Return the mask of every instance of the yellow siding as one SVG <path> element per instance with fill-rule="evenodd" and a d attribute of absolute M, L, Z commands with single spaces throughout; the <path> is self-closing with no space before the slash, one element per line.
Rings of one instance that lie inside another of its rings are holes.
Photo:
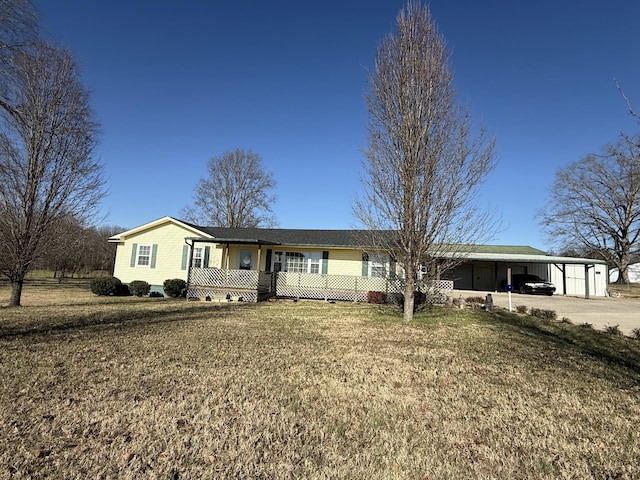
<path fill-rule="evenodd" d="M 327 272 L 331 275 L 341 275 L 360 276 L 362 273 L 362 253 L 360 250 L 338 249 L 327 249 L 329 252 L 328 268 Z"/>
<path fill-rule="evenodd" d="M 324 250 L 329 252 L 329 256 L 327 272 L 332 275 L 343 275 L 360 276 L 362 272 L 362 252 L 359 250 L 320 248 L 310 248 L 291 246 L 281 246 L 263 246 L 260 255 L 260 261 L 259 270 L 263 271 L 267 270 L 266 259 L 267 261 L 267 250 L 286 252 L 302 252 L 306 253 L 317 252 L 321 254 Z M 229 249 L 229 269 L 239 269 L 240 255 L 240 251 L 250 251 L 252 254 L 252 270 L 257 270 L 258 254 L 258 247 L 250 245 L 231 245 Z M 219 252 L 220 258 L 216 264 L 210 261 L 210 266 L 214 266 L 226 269 L 224 251 L 225 247 L 219 246 Z M 270 270 L 271 265 L 267 266 Z"/>
<path fill-rule="evenodd" d="M 258 247 L 254 245 L 231 245 L 229 249 L 229 269 L 238 269 L 240 265 L 240 252 L 247 251 L 251 252 L 252 258 L 251 270 L 256 270 L 265 271 L 266 267 L 266 263 L 267 249 L 271 247 L 262 246 L 259 260 L 260 264 L 258 269 Z M 224 248 L 221 248 L 221 268 L 227 268 L 224 264 Z"/>
<path fill-rule="evenodd" d="M 114 271 L 114 275 L 124 283 L 129 283 L 134 280 L 143 280 L 152 285 L 162 285 L 166 279 L 179 278 L 186 280 L 187 276 L 187 270 L 181 270 L 183 245 L 185 245 L 184 238 L 193 236 L 192 232 L 172 223 L 166 223 L 151 228 L 131 236 L 118 243 Z M 156 268 L 130 266 L 133 244 L 157 244 Z"/>

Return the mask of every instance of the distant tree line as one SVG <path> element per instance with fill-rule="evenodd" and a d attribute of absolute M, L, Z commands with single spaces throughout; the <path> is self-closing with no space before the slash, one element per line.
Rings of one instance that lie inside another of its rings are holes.
<path fill-rule="evenodd" d="M 62 220 L 55 225 L 42 247 L 42 254 L 34 264 L 34 270 L 46 270 L 51 272 L 53 277 L 61 281 L 65 278 L 76 276 L 93 276 L 113 273 L 116 249 L 116 244 L 107 242 L 111 236 L 126 230 L 126 228 L 115 226 L 84 227 L 75 221 Z"/>

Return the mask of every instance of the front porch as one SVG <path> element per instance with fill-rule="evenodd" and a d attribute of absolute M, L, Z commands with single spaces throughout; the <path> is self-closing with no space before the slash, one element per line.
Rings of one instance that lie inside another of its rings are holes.
<path fill-rule="evenodd" d="M 187 298 L 215 298 L 221 296 L 230 298 L 239 296 L 243 301 L 254 302 L 261 301 L 275 295 L 274 273 L 251 270 L 233 270 L 214 268 L 191 268 L 187 288 Z"/>
<path fill-rule="evenodd" d="M 192 298 L 241 297 L 243 301 L 254 302 L 262 301 L 275 296 L 310 299 L 366 302 L 368 291 L 381 291 L 387 293 L 389 301 L 398 300 L 402 294 L 402 286 L 400 280 L 375 277 L 284 272 L 269 272 L 250 270 L 231 270 L 215 268 L 191 268 L 187 288 L 187 297 Z M 446 280 L 433 282 L 426 290 L 428 303 L 444 303 L 452 296 L 453 282 Z"/>

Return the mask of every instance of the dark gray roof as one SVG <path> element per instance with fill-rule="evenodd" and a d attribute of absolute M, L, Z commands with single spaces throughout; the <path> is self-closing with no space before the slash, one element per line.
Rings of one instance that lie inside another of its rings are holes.
<path fill-rule="evenodd" d="M 297 246 L 336 247 L 348 247 L 353 248 L 362 247 L 366 242 L 366 236 L 367 232 L 355 230 L 323 230 L 289 229 L 239 228 L 204 227 L 195 227 L 214 238 L 219 242 L 277 244 Z"/>
<path fill-rule="evenodd" d="M 242 244 L 285 245 L 292 246 L 315 247 L 361 248 L 372 247 L 372 237 L 371 232 L 364 230 L 291 229 L 243 228 L 203 227 L 183 222 L 213 237 L 215 242 L 221 243 Z M 543 251 L 527 246 L 481 245 L 472 245 L 463 250 L 476 253 L 535 255 L 547 255 Z M 376 232 L 377 236 L 381 233 L 392 235 L 390 231 Z"/>

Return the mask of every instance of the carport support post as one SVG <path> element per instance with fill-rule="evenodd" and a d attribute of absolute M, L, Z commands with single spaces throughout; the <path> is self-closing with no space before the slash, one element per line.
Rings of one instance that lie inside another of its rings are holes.
<path fill-rule="evenodd" d="M 589 275 L 589 270 L 590 266 L 587 264 L 585 264 L 585 298 L 588 299 L 590 298 L 590 294 Z"/>

